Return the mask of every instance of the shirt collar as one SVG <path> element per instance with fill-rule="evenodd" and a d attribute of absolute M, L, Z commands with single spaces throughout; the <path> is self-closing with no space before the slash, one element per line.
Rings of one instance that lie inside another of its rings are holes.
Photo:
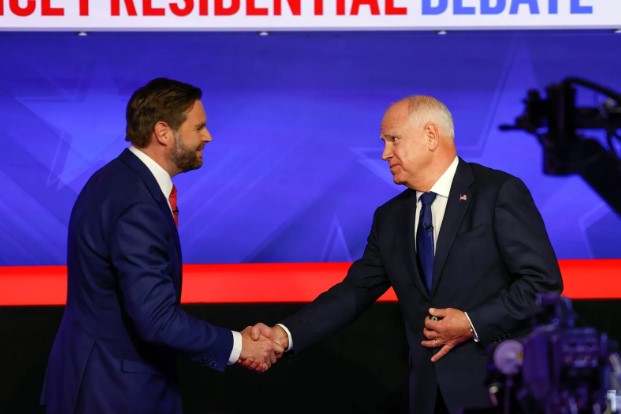
<path fill-rule="evenodd" d="M 139 149 L 132 145 L 129 148 L 130 151 L 140 159 L 154 176 L 163 194 L 168 198 L 172 190 L 173 184 L 170 176 L 161 166 L 145 153 Z"/>
<path fill-rule="evenodd" d="M 459 161 L 458 157 L 456 156 L 452 163 L 431 188 L 430 191 L 435 193 L 446 198 L 448 198 L 450 191 L 451 186 Z M 423 192 L 417 191 L 417 200 Z"/>

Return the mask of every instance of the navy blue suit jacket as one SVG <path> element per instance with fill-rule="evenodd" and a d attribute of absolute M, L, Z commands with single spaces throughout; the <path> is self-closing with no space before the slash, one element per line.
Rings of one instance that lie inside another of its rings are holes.
<path fill-rule="evenodd" d="M 94 174 L 79 195 L 71 214 L 68 238 L 68 290 L 66 308 L 49 359 L 41 399 L 48 414 L 87 413 L 91 414 L 104 413 L 181 413 L 181 401 L 175 365 L 176 355 L 182 355 L 208 367 L 224 371 L 234 342 L 231 331 L 190 316 L 180 306 L 182 278 L 182 259 L 178 235 L 168 203 L 151 172 L 133 153 L 126 149 L 122 154 Z"/>
<path fill-rule="evenodd" d="M 362 258 L 353 263 L 343 281 L 322 294 L 310 304 L 282 321 L 292 334 L 293 352 L 299 352 L 343 328 L 363 312 L 390 287 L 394 287 L 404 318 L 406 335 L 409 346 L 410 379 L 409 383 L 410 413 L 432 414 L 438 386 L 451 413 L 464 409 L 490 407 L 486 385 L 486 345 L 526 332 L 536 309 L 536 294 L 541 293 L 561 293 L 562 281 L 557 261 L 541 216 L 528 190 L 521 180 L 503 172 L 460 160 L 450 192 L 436 247 L 431 295 L 427 292 L 416 265 L 414 220 L 416 208 L 416 192 L 408 189 L 378 208 L 374 215 L 372 226 Z M 436 350 L 422 347 L 424 320 L 430 308 L 455 308 L 468 312 L 481 342 L 468 341 L 459 345 L 436 363 L 429 361 Z"/>

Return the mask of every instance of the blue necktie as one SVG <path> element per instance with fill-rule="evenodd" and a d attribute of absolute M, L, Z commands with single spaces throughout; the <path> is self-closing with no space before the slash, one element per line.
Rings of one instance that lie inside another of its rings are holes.
<path fill-rule="evenodd" d="M 417 253 L 419 269 L 429 292 L 431 293 L 434 256 L 434 247 L 433 224 L 432 218 L 431 205 L 437 194 L 429 191 L 421 195 L 420 199 L 422 204 L 416 238 L 417 248 Z"/>

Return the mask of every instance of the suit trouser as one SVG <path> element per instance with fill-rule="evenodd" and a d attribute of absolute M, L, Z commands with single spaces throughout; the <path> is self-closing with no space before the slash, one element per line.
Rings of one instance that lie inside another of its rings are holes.
<path fill-rule="evenodd" d="M 436 400 L 435 405 L 434 414 L 450 414 L 445 404 L 440 390 L 438 386 L 438 388 L 436 394 Z"/>

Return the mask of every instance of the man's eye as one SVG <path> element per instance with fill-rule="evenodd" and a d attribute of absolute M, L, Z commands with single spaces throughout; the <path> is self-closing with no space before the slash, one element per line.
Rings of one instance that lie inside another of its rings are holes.
<path fill-rule="evenodd" d="M 396 143 L 394 144 L 398 143 L 399 139 L 399 137 L 395 137 L 397 136 L 393 137 L 392 138 L 393 143 Z"/>

